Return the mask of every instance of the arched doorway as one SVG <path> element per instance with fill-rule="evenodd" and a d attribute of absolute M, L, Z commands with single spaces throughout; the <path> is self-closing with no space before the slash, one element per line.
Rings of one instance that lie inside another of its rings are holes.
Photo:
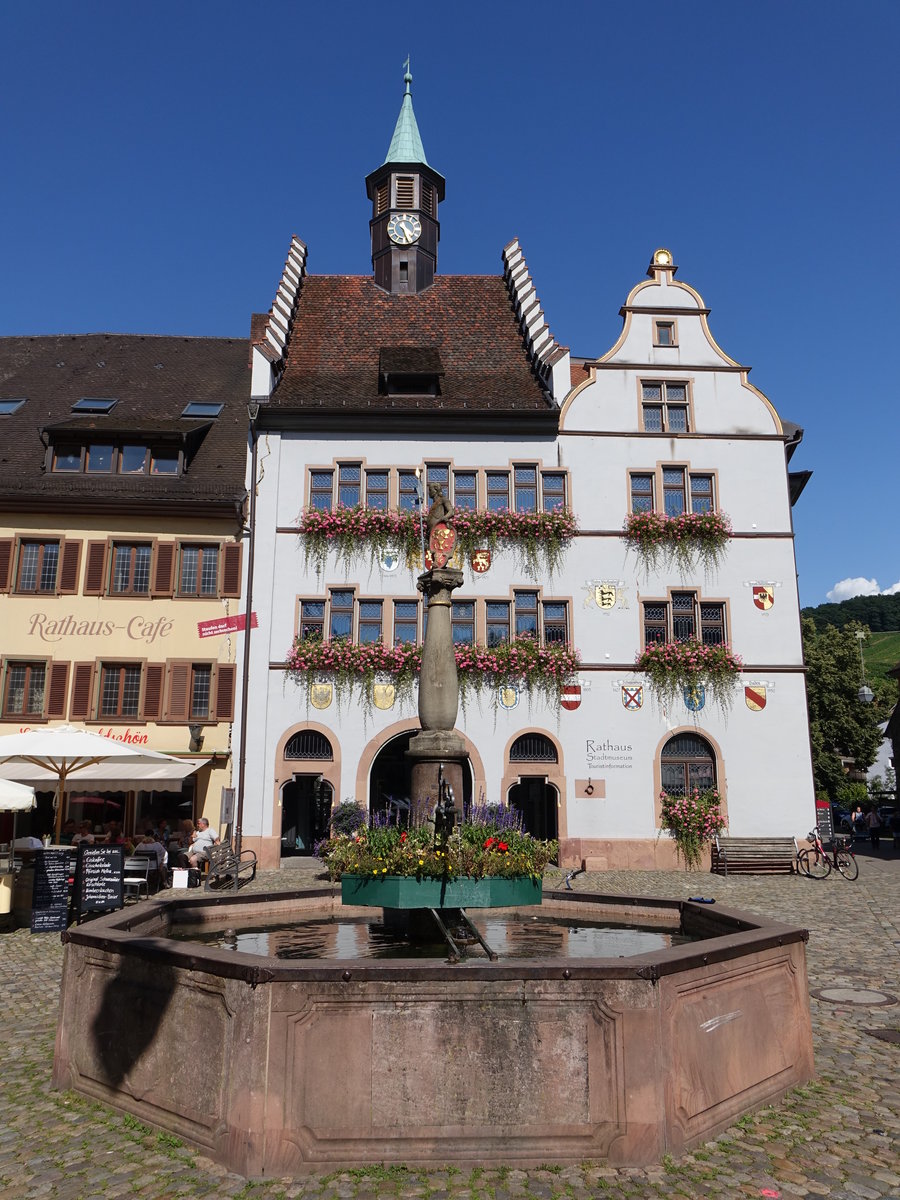
<path fill-rule="evenodd" d="M 415 728 L 390 738 L 378 752 L 373 760 L 369 776 L 368 798 L 370 813 L 374 814 L 400 811 L 401 817 L 406 812 L 410 796 L 410 765 L 406 755 L 411 739 L 419 730 Z M 467 807 L 472 801 L 472 772 L 470 763 L 469 770 L 463 770 L 463 802 Z"/>
<path fill-rule="evenodd" d="M 702 791 L 713 790 L 716 786 L 716 764 L 715 753 L 709 742 L 698 734 L 691 732 L 681 732 L 670 738 L 663 747 L 660 754 L 660 775 L 662 788 L 671 795 L 683 795 L 695 789 Z"/>
<path fill-rule="evenodd" d="M 282 819 L 281 840 L 281 857 L 310 856 L 315 846 L 328 832 L 333 801 L 333 789 L 331 783 L 318 771 L 313 768 L 313 763 L 333 761 L 333 749 L 328 738 L 319 731 L 307 729 L 294 734 L 286 743 L 283 757 L 288 762 L 297 764 L 290 781 L 284 784 L 281 794 Z M 309 770 L 303 770 L 303 763 L 309 764 Z"/>
<path fill-rule="evenodd" d="M 558 836 L 558 791 L 547 779 L 547 768 L 556 766 L 558 759 L 557 749 L 553 742 L 544 734 L 532 732 L 518 736 L 510 748 L 509 755 L 510 766 L 519 770 L 519 781 L 510 787 L 508 794 L 508 804 L 521 813 L 525 831 L 535 837 L 555 840 Z"/>

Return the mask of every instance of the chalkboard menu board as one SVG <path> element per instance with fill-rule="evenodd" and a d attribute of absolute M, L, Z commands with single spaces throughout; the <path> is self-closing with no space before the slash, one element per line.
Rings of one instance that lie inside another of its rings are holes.
<path fill-rule="evenodd" d="M 79 922 L 84 913 L 111 910 L 123 907 L 124 846 L 118 845 L 91 845 L 81 842 L 78 846 L 78 852 L 73 905 Z"/>
<path fill-rule="evenodd" d="M 35 852 L 31 920 L 32 933 L 61 931 L 67 928 L 68 920 L 70 864 L 71 860 L 69 850 L 39 850 Z"/>
<path fill-rule="evenodd" d="M 823 842 L 829 841 L 833 836 L 833 830 L 832 809 L 830 801 L 816 799 L 816 823 L 819 834 Z"/>

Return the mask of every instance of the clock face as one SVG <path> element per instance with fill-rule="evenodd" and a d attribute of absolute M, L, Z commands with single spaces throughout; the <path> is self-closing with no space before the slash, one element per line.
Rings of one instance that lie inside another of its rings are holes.
<path fill-rule="evenodd" d="M 401 212 L 391 216 L 387 226 L 388 235 L 393 242 L 402 245 L 410 245 L 418 240 L 422 231 L 421 221 L 412 213 Z"/>

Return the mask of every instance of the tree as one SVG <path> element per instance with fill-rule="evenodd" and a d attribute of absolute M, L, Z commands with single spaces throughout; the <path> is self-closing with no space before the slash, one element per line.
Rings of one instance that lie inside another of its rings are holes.
<path fill-rule="evenodd" d="M 855 622 L 840 630 L 830 625 L 820 630 L 812 619 L 804 618 L 802 622 L 804 653 L 807 670 L 808 705 L 814 776 L 817 793 L 826 794 L 833 800 L 846 780 L 841 758 L 852 758 L 857 769 L 864 772 L 875 760 L 882 738 L 877 723 L 879 716 L 875 706 L 859 702 L 858 692 L 862 682 L 859 645 L 855 632 L 864 628 Z"/>

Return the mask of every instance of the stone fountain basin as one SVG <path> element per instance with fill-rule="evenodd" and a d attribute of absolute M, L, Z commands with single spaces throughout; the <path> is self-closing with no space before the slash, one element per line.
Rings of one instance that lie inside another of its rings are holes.
<path fill-rule="evenodd" d="M 813 1062 L 805 952 L 806 930 L 732 910 L 672 900 L 547 891 L 542 912 L 572 920 L 606 920 L 681 929 L 704 940 L 628 958 L 523 960 L 453 966 L 434 960 L 285 961 L 167 939 L 168 931 L 182 922 L 227 922 L 234 926 L 365 911 L 341 906 L 338 888 L 329 891 L 166 898 L 145 902 L 67 931 L 53 1083 L 128 1111 L 146 1123 L 185 1139 L 228 1168 L 247 1176 L 287 1176 L 371 1163 L 536 1165 L 602 1160 L 614 1165 L 645 1165 L 682 1152 L 813 1076 Z"/>

